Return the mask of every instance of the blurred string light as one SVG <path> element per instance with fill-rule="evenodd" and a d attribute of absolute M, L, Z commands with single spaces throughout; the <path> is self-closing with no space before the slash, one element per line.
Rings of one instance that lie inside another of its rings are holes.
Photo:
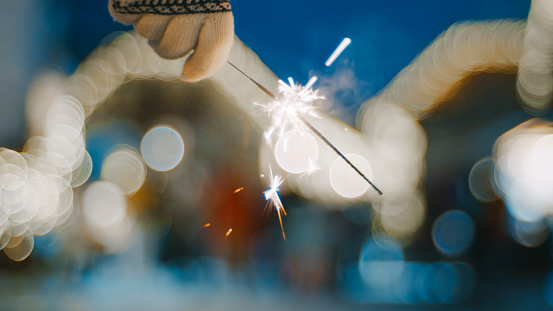
<path fill-rule="evenodd" d="M 553 165 L 551 160 L 553 155 L 553 128 L 550 123 L 542 120 L 534 119 L 518 126 L 504 134 L 496 141 L 494 152 L 494 160 L 496 165 L 495 174 L 495 181 L 509 213 L 514 218 L 519 221 L 533 223 L 538 223 L 553 212 Z"/>
<path fill-rule="evenodd" d="M 550 56 L 553 55 L 553 43 L 550 39 L 553 35 L 553 2 L 546 0 L 533 0 L 531 6 L 524 37 L 523 46 L 524 47 L 518 70 L 517 79 L 517 92 L 520 98 L 531 111 L 540 112 L 550 107 L 553 97 L 553 63 Z"/>
<path fill-rule="evenodd" d="M 418 303 L 449 304 L 462 301 L 467 298 L 474 289 L 475 281 L 475 272 L 471 266 L 462 262 L 439 262 L 427 263 L 405 261 L 401 244 L 393 239 L 375 236 L 364 242 L 357 264 L 350 265 L 340 269 L 340 286 L 343 297 L 356 302 L 369 303 Z M 376 240 L 380 240 L 377 244 Z"/>
<path fill-rule="evenodd" d="M 357 115 L 356 124 L 373 148 L 374 170 L 375 179 L 386 195 L 381 204 L 386 204 L 386 198 L 394 199 L 403 197 L 406 202 L 418 200 L 423 194 L 419 186 L 424 173 L 424 162 L 427 140 L 426 134 L 418 122 L 428 116 L 435 107 L 455 95 L 466 77 L 480 71 L 514 71 L 522 56 L 525 22 L 504 20 L 488 22 L 466 22 L 453 25 L 435 40 L 408 66 L 402 70 L 384 90 L 363 104 Z M 406 242 L 424 221 L 422 221 L 405 231 L 397 230 L 405 221 L 405 217 L 378 217 L 382 223 L 378 225 L 389 228 L 385 231 Z M 426 206 L 413 213 L 418 220 L 425 216 Z M 406 211 L 410 211 L 409 204 L 402 204 Z M 405 195 L 412 195 L 414 199 L 408 200 Z M 381 176 L 380 169 L 387 173 Z M 376 208 L 377 213 L 383 213 Z"/>
<path fill-rule="evenodd" d="M 0 218 L 1 246 L 21 247 L 21 254 L 30 253 L 33 243 L 15 243 L 24 236 L 43 235 L 69 219 L 73 209 L 73 187 L 85 184 L 90 167 L 83 138 L 84 124 L 97 107 L 122 84 L 130 79 L 154 77 L 165 80 L 178 80 L 186 59 L 168 60 L 158 57 L 144 38 L 132 33 L 123 33 L 108 45 L 100 47 L 68 78 L 45 79 L 34 85 L 28 98 L 27 112 L 32 134 L 21 153 L 9 150 L 0 151 L 0 185 L 1 193 Z M 389 199 L 396 197 L 405 191 L 417 196 L 419 183 L 422 176 L 426 137 L 418 122 L 429 110 L 449 96 L 461 80 L 472 72 L 479 70 L 502 70 L 517 66 L 522 56 L 523 39 L 533 33 L 521 22 L 502 21 L 456 24 L 437 39 L 391 82 L 389 86 L 360 109 L 357 120 L 360 133 L 319 112 L 319 120 L 306 116 L 310 123 L 316 123 L 321 133 L 355 143 L 341 144 L 347 153 L 360 153 L 372 164 L 374 178 Z M 229 95 L 229 101 L 253 116 L 256 123 L 266 130 L 267 116 L 258 115 L 255 103 L 268 102 L 256 87 L 247 86 L 230 66 L 224 67 L 211 78 L 217 88 Z M 329 181 L 322 178 L 336 158 L 328 155 L 321 148 L 317 165 L 321 169 L 304 178 L 291 177 L 290 184 L 296 191 L 307 198 L 329 202 L 343 202 L 344 198 L 333 191 Z M 273 93 L 277 92 L 278 80 L 251 51 L 236 38 L 228 60 L 248 72 L 250 76 Z M 533 8 L 534 16 L 549 14 L 550 6 L 543 1 L 533 7 L 544 5 L 544 11 Z M 380 200 L 369 193 L 355 199 L 362 201 Z M 538 44 L 529 39 L 523 43 L 526 50 Z M 513 194 L 507 201 L 516 202 L 520 199 Z M 534 208 L 534 214 L 542 214 L 542 208 Z M 346 130 L 336 131 L 338 126 Z M 390 228 L 398 225 L 390 223 Z"/>
<path fill-rule="evenodd" d="M 127 240 L 134 226 L 134 221 L 127 212 L 127 204 L 125 196 L 118 186 L 108 181 L 96 181 L 88 186 L 82 197 L 82 211 L 85 224 L 93 239 L 109 252 L 118 251 Z"/>
<path fill-rule="evenodd" d="M 69 77 L 65 78 L 56 73 L 48 73 L 38 78 L 29 91 L 26 111 L 32 136 L 27 142 L 21 153 L 3 148 L 0 153 L 0 245 L 6 254 L 14 260 L 24 260 L 34 248 L 33 237 L 47 234 L 54 228 L 65 224 L 72 217 L 75 200 L 81 201 L 87 227 L 94 239 L 109 249 L 123 240 L 127 233 L 132 231 L 133 217 L 127 213 L 121 220 L 115 221 L 116 211 L 121 209 L 121 204 L 114 204 L 111 211 L 95 210 L 99 202 L 110 204 L 121 201 L 113 199 L 115 191 L 99 191 L 107 186 L 87 186 L 86 198 L 75 198 L 73 188 L 83 186 L 91 175 L 93 165 L 92 160 L 85 148 L 84 132 L 85 122 L 97 107 L 122 84 L 130 79 L 156 76 L 161 79 L 178 79 L 180 75 L 176 63 L 158 58 L 144 40 L 133 34 L 127 33 L 114 40 L 110 45 L 99 48 Z M 109 184 L 118 189 L 122 194 L 131 195 L 139 189 L 145 178 L 145 168 L 140 155 L 129 151 L 119 151 L 111 155 L 103 169 L 103 178 L 114 182 Z M 91 210 L 102 211 L 101 215 L 94 214 Z"/>
<path fill-rule="evenodd" d="M 129 148 L 121 148 L 110 154 L 104 161 L 101 172 L 101 179 L 112 182 L 113 184 L 117 185 L 124 195 L 131 195 L 137 192 L 141 188 L 145 181 L 147 172 L 142 157 L 135 151 Z"/>

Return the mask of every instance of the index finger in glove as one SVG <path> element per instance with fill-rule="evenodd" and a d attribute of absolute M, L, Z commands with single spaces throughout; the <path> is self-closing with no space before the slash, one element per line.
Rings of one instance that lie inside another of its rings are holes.
<path fill-rule="evenodd" d="M 200 80 L 211 75 L 215 72 L 226 62 L 234 40 L 234 20 L 231 12 L 213 14 L 207 18 L 200 32 L 197 44 L 194 52 L 188 59 L 185 64 L 182 75 L 183 80 L 192 82 Z"/>

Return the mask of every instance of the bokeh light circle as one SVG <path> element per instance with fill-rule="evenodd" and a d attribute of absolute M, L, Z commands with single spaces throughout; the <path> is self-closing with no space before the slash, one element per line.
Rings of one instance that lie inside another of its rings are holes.
<path fill-rule="evenodd" d="M 332 188 L 340 195 L 347 198 L 354 198 L 362 195 L 369 189 L 370 185 L 352 168 L 341 158 L 337 158 L 331 165 L 329 173 L 329 177 Z M 368 161 L 361 155 L 351 153 L 344 156 L 354 165 L 370 180 L 372 179 L 373 175 L 372 169 Z"/>
<path fill-rule="evenodd" d="M 182 136 L 174 129 L 168 126 L 162 125 L 150 129 L 143 137 L 140 148 L 143 159 L 150 168 L 157 171 L 168 171 L 176 167 L 181 161 L 184 155 L 185 147 Z"/>
<path fill-rule="evenodd" d="M 405 265 L 403 251 L 399 243 L 391 238 L 386 239 L 385 243 L 385 248 L 383 248 L 370 237 L 364 244 L 361 250 L 358 265 L 359 272 L 362 279 L 368 286 L 374 289 L 382 289 L 392 287 L 401 276 Z"/>
<path fill-rule="evenodd" d="M 91 230 L 101 230 L 119 224 L 125 216 L 127 207 L 126 200 L 121 190 L 113 183 L 106 181 L 96 181 L 88 186 L 82 197 L 82 208 L 85 221 Z"/>
<path fill-rule="evenodd" d="M 290 173 L 303 173 L 313 168 L 315 163 L 318 159 L 319 155 L 319 148 L 316 139 L 308 132 L 301 130 L 291 130 L 280 136 L 275 145 L 275 158 L 280 167 Z"/>
<path fill-rule="evenodd" d="M 470 172 L 469 177 L 469 186 L 470 190 L 474 197 L 480 201 L 489 202 L 498 199 L 493 186 L 495 166 L 491 157 L 487 157 L 481 159 L 475 163 Z"/>
<path fill-rule="evenodd" d="M 452 210 L 444 213 L 438 217 L 433 226 L 432 231 L 432 238 L 435 245 L 438 250 L 445 255 L 454 257 L 461 254 L 466 251 L 471 244 L 474 237 L 475 226 L 470 216 L 466 213 L 460 210 Z"/>
<path fill-rule="evenodd" d="M 146 168 L 140 155 L 132 149 L 124 148 L 111 153 L 104 161 L 101 172 L 101 178 L 104 180 L 109 181 L 118 186 L 125 195 L 132 195 L 140 189 L 146 180 Z"/>

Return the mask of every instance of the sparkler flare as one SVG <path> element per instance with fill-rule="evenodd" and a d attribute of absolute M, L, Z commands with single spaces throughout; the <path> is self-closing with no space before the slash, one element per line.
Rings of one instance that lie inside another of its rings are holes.
<path fill-rule="evenodd" d="M 296 128 L 301 128 L 305 127 L 310 130 L 315 134 L 336 153 L 366 181 L 370 184 L 371 187 L 381 195 L 384 193 L 379 189 L 329 141 L 326 137 L 311 125 L 304 117 L 306 115 L 313 115 L 313 111 L 316 109 L 312 102 L 323 97 L 317 95 L 317 90 L 313 91 L 311 87 L 316 81 L 316 77 L 311 78 L 305 87 L 295 83 L 291 77 L 289 79 L 289 85 L 279 79 L 279 87 L 280 97 L 274 94 L 234 65 L 228 61 L 228 63 L 257 86 L 270 97 L 275 101 L 264 106 L 265 111 L 267 111 L 272 118 L 273 124 L 269 130 L 265 132 L 264 136 L 266 140 L 270 139 L 276 128 L 280 128 L 280 135 L 289 127 Z"/>
<path fill-rule="evenodd" d="M 292 77 L 288 78 L 289 85 L 281 80 L 278 81 L 279 85 L 279 96 L 276 95 L 248 75 L 229 61 L 226 62 L 247 78 L 266 94 L 273 99 L 273 102 L 262 106 L 272 120 L 272 126 L 264 133 L 264 137 L 268 142 L 277 129 L 280 137 L 287 129 L 298 129 L 309 130 L 315 134 L 337 154 L 381 195 L 383 194 L 374 184 L 323 135 L 305 119 L 305 115 L 314 115 L 313 112 L 316 108 L 313 104 L 313 102 L 324 97 L 317 95 L 318 91 L 311 88 L 318 79 L 315 75 L 312 77 L 305 86 L 295 83 Z M 282 203 L 279 193 L 279 187 L 284 182 L 283 178 L 277 175 L 273 175 L 270 167 L 270 184 L 269 189 L 264 192 L 264 196 L 270 206 L 274 206 L 278 215 L 283 237 L 286 241 L 282 220 L 282 214 L 287 215 Z M 345 38 L 327 61 L 325 66 L 330 66 L 334 61 L 351 42 L 350 38 Z M 312 169 L 315 169 L 315 164 L 311 163 Z M 233 230 L 231 228 L 226 236 Z M 235 193 L 242 189 L 237 189 Z"/>
<path fill-rule="evenodd" d="M 264 135 L 268 141 L 276 129 L 280 130 L 278 135 L 282 135 L 287 129 L 298 129 L 303 127 L 302 116 L 311 114 L 317 108 L 312 104 L 315 100 L 325 98 L 317 95 L 317 91 L 312 91 L 311 86 L 317 81 L 317 77 L 312 77 L 309 81 L 306 86 L 302 87 L 301 85 L 295 83 L 291 77 L 288 79 L 290 84 L 286 84 L 283 80 L 279 80 L 279 97 L 273 94 L 269 95 L 275 100 L 268 104 L 263 106 L 264 110 L 272 118 L 272 125 Z"/>
<path fill-rule="evenodd" d="M 270 169 L 270 174 L 271 178 L 270 182 L 269 189 L 263 193 L 265 198 L 268 202 L 269 206 L 274 207 L 277 213 L 279 220 L 284 240 L 286 240 L 285 232 L 284 232 L 282 220 L 282 214 L 287 215 L 282 203 L 279 193 L 279 188 L 285 180 L 283 178 L 277 175 L 272 175 L 272 169 Z"/>

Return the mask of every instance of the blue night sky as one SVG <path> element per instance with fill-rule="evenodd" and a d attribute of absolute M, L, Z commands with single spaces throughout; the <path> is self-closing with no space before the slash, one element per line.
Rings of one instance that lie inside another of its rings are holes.
<path fill-rule="evenodd" d="M 264 62 L 280 77 L 294 76 L 301 81 L 307 80 L 310 70 L 324 70 L 324 62 L 344 37 L 352 38 L 352 42 L 340 59 L 339 66 L 348 66 L 352 68 L 359 79 L 367 83 L 369 95 L 376 93 L 386 85 L 398 72 L 406 66 L 431 42 L 442 32 L 456 22 L 472 20 L 505 19 L 526 19 L 531 1 L 478 0 L 454 1 L 435 0 L 405 1 L 320 1 L 283 0 L 275 2 L 235 0 L 231 2 L 234 10 L 236 34 L 257 53 Z"/>

